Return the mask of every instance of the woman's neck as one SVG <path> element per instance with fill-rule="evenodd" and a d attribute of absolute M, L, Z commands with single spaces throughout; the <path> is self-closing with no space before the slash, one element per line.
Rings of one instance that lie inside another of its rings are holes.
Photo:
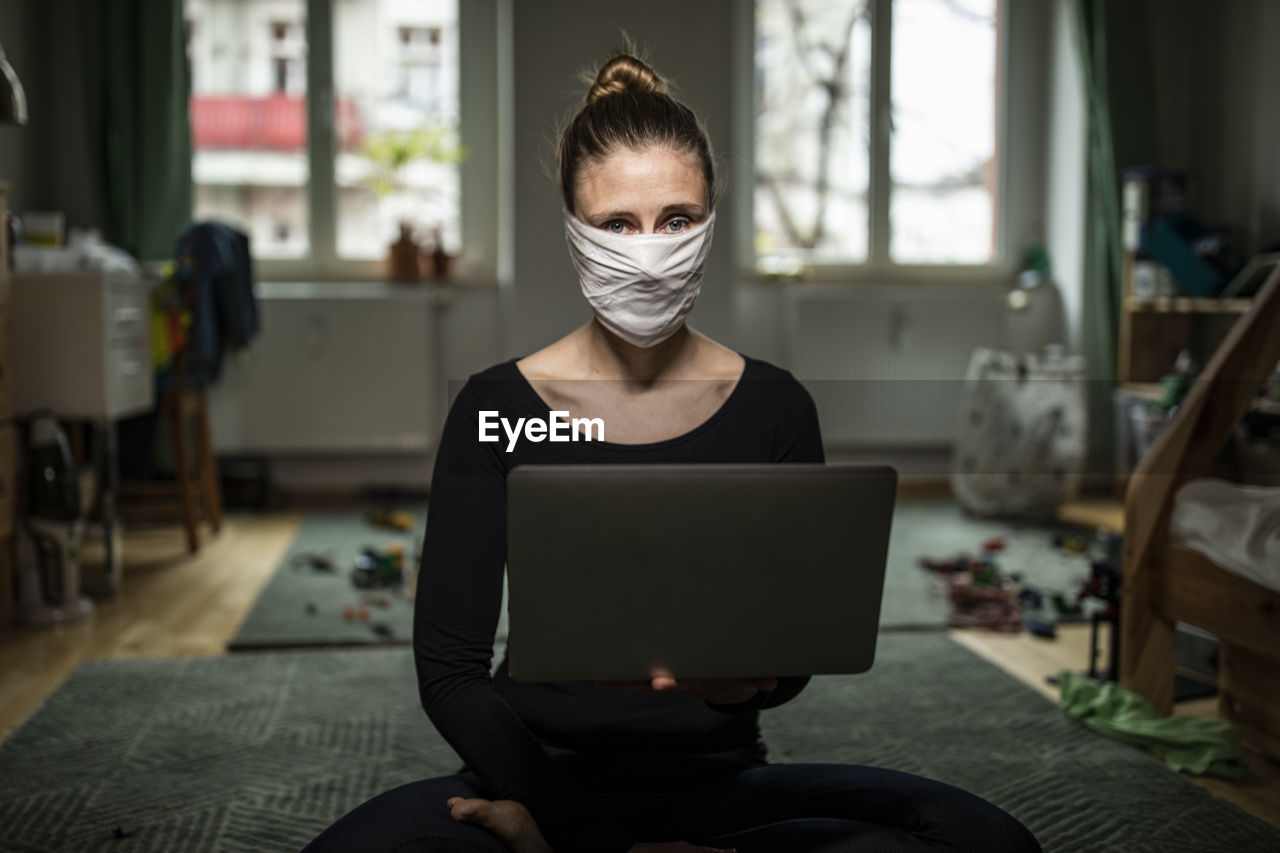
<path fill-rule="evenodd" d="M 586 328 L 583 343 L 588 363 L 599 378 L 622 379 L 646 383 L 675 373 L 680 363 L 689 358 L 696 343 L 687 326 L 682 324 L 678 330 L 667 339 L 652 347 L 639 347 L 631 344 L 608 331 L 594 316 Z"/>

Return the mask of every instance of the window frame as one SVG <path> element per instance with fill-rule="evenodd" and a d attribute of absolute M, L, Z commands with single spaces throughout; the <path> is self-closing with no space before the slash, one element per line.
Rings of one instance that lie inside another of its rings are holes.
<path fill-rule="evenodd" d="M 308 180 L 306 190 L 308 252 L 297 258 L 254 257 L 255 275 L 261 281 L 377 281 L 386 279 L 385 260 L 342 258 L 337 253 L 336 127 L 333 114 L 334 82 L 334 0 L 305 0 L 306 94 Z M 497 193 L 483 175 L 496 173 L 500 141 L 489 131 L 496 123 L 497 88 L 487 66 L 498 62 L 498 35 L 483 25 L 495 18 L 499 0 L 458 0 L 459 80 L 459 137 L 469 153 L 460 166 L 461 258 L 451 282 L 495 283 L 500 269 L 500 248 L 492 217 L 483 218 L 484 205 L 468 201 L 467 194 L 473 190 L 482 196 Z M 328 180 L 315 180 L 324 174 Z"/>
<path fill-rule="evenodd" d="M 870 284 L 1005 283 L 1017 271 L 1018 252 L 1043 235 L 1039 233 L 1043 213 L 1037 208 L 1042 190 L 1031 182 L 1013 187 L 1011 161 L 1035 163 L 1043 112 L 1037 88 L 1041 74 L 1027 66 L 1026 50 L 1015 56 L 1011 44 L 1036 39 L 1044 14 L 1031 8 L 1039 5 L 997 0 L 998 24 L 996 36 L 998 85 L 997 100 L 997 193 L 995 217 L 996 245 L 993 260 L 983 264 L 897 263 L 890 258 L 890 132 L 892 23 L 892 0 L 871 0 L 872 50 L 868 200 L 868 251 L 866 261 L 843 263 L 805 263 L 797 274 L 764 272 L 755 249 L 755 105 L 758 101 L 756 65 L 756 3 L 746 3 L 737 28 L 739 61 L 752 73 L 739 75 L 747 81 L 739 93 L 739 149 L 746 152 L 742 192 L 738 193 L 740 266 L 749 282 L 810 282 L 840 284 Z"/>

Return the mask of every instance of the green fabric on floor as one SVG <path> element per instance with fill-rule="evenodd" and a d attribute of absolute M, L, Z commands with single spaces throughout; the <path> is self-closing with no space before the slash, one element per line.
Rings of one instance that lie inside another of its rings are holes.
<path fill-rule="evenodd" d="M 1169 768 L 1193 774 L 1240 778 L 1251 771 L 1244 759 L 1242 743 L 1238 733 L 1228 722 L 1188 716 L 1161 717 L 1146 700 L 1114 683 L 1102 683 L 1077 673 L 1063 672 L 1059 674 L 1062 706 L 1066 713 L 1097 732 L 1135 746 L 1144 747 L 1163 759 Z"/>

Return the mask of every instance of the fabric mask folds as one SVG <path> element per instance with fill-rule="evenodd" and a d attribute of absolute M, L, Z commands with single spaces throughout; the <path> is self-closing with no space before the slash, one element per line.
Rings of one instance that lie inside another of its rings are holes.
<path fill-rule="evenodd" d="M 675 333 L 692 309 L 698 294 L 712 237 L 715 215 L 714 210 L 706 221 L 673 234 L 618 235 L 587 225 L 566 209 L 564 216 L 566 236 L 571 258 L 578 272 L 582 291 L 602 324 L 624 340 L 638 347 L 653 347 Z"/>

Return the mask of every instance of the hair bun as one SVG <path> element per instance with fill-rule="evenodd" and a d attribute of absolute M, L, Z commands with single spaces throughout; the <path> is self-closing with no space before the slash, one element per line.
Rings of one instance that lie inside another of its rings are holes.
<path fill-rule="evenodd" d="M 664 80 L 648 65 L 631 55 L 623 54 L 610 59 L 599 71 L 586 97 L 586 103 L 591 104 L 604 95 L 633 91 L 667 93 L 667 86 Z"/>

